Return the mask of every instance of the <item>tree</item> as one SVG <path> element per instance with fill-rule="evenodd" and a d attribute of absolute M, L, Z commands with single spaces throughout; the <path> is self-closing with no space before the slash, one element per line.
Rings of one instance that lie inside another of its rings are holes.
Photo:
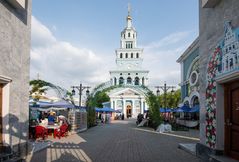
<path fill-rule="evenodd" d="M 49 86 L 49 83 L 45 81 L 41 80 L 31 80 L 30 83 L 30 85 L 32 89 L 30 90 L 30 94 L 34 99 L 39 100 L 42 95 L 49 89 L 45 87 Z"/>
<path fill-rule="evenodd" d="M 176 89 L 176 91 L 172 93 L 172 92 L 167 93 L 166 100 L 166 105 L 165 107 L 164 98 L 164 94 L 160 94 L 162 95 L 158 96 L 158 100 L 160 105 L 160 107 L 175 108 L 177 107 L 181 100 L 181 92 L 179 88 L 177 91 Z"/>
<path fill-rule="evenodd" d="M 91 127 L 95 125 L 95 109 L 93 108 L 97 107 L 101 107 L 102 109 L 103 105 L 102 103 L 109 101 L 110 101 L 110 99 L 105 90 L 102 91 L 97 91 L 95 95 L 90 94 L 92 95 L 88 96 L 86 104 L 87 108 L 87 112 L 88 118 L 87 116 L 88 122 L 88 127 Z"/>
<path fill-rule="evenodd" d="M 153 127 L 155 129 L 161 124 L 162 120 L 160 114 L 160 110 L 159 112 L 160 105 L 159 98 L 152 93 L 153 92 L 148 92 L 146 97 L 146 101 L 149 107 L 149 119 L 150 121 L 149 126 Z"/>

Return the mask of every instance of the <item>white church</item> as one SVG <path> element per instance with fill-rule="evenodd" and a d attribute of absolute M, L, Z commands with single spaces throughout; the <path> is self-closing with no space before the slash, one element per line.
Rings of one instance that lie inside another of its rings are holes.
<path fill-rule="evenodd" d="M 132 18 L 130 12 L 130 8 L 128 8 L 128 15 L 126 18 L 126 26 L 121 33 L 120 44 L 120 48 L 115 50 L 116 56 L 116 68 L 110 71 L 110 85 L 116 87 L 108 93 L 110 100 L 110 107 L 116 110 L 120 110 L 126 117 L 137 117 L 138 113 L 143 113 L 148 110 L 148 106 L 145 99 L 145 96 L 148 91 L 147 87 L 148 83 L 148 75 L 149 71 L 142 68 L 143 56 L 143 48 L 137 48 L 137 33 L 132 23 Z"/>

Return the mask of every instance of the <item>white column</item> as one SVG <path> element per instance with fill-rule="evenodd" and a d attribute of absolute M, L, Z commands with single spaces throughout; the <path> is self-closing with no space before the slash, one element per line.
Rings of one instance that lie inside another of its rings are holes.
<path fill-rule="evenodd" d="M 113 101 L 114 100 L 110 99 L 111 104 L 110 107 L 113 108 L 114 108 L 113 105 Z"/>
<path fill-rule="evenodd" d="M 132 100 L 132 117 L 137 117 L 137 114 L 135 114 L 135 100 Z"/>
<path fill-rule="evenodd" d="M 144 100 L 140 99 L 140 106 L 141 114 L 145 113 L 144 112 L 143 101 Z"/>
<path fill-rule="evenodd" d="M 127 113 L 125 112 L 127 112 L 126 109 L 126 102 L 124 98 L 123 101 L 123 111 L 125 116 L 125 118 Z"/>

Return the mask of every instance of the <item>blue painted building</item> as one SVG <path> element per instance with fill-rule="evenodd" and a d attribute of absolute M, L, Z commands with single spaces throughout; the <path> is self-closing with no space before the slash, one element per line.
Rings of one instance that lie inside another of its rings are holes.
<path fill-rule="evenodd" d="M 191 107 L 192 107 L 199 104 L 199 89 L 200 87 L 198 82 L 199 70 L 199 62 L 198 64 L 199 56 L 199 39 L 197 38 L 186 50 L 179 58 L 177 61 L 177 62 L 181 64 L 181 83 L 179 84 L 181 87 L 181 97 L 182 101 L 181 105 L 187 105 Z"/>

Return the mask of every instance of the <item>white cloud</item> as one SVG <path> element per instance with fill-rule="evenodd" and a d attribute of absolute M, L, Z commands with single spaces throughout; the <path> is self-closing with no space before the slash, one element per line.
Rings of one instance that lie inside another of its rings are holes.
<path fill-rule="evenodd" d="M 180 64 L 175 62 L 183 52 L 188 46 L 191 43 L 190 36 L 191 31 L 184 31 L 182 32 L 173 33 L 167 36 L 156 42 L 149 43 L 148 45 L 143 46 L 144 50 L 144 67 L 150 70 L 149 75 L 149 80 L 151 87 L 152 88 L 157 85 L 163 85 L 165 81 L 166 81 L 168 85 L 172 85 L 177 86 L 180 81 Z"/>
<path fill-rule="evenodd" d="M 91 49 L 87 49 L 71 44 L 73 43 L 58 40 L 53 34 L 51 30 L 34 17 L 32 17 L 32 37 L 31 60 L 31 79 L 36 78 L 37 74 L 40 73 L 40 78 L 69 89 L 70 85 L 79 85 L 80 82 L 87 84 L 93 87 L 96 85 L 109 80 L 109 71 L 113 67 L 115 67 L 114 55 L 106 53 L 97 51 L 97 56 Z M 191 42 L 192 36 L 191 31 L 185 31 L 181 32 L 173 33 L 157 41 L 153 41 L 153 42 L 143 46 L 144 50 L 144 60 L 143 64 L 145 69 L 149 70 L 149 81 L 151 88 L 157 85 L 162 85 L 165 81 L 171 85 L 177 85 L 180 81 L 180 64 L 176 63 L 177 58 L 181 55 Z M 56 29 L 58 27 L 54 27 L 52 30 Z M 104 49 L 100 50 L 104 52 Z"/>
<path fill-rule="evenodd" d="M 104 60 L 96 55 L 92 50 L 88 49 L 81 48 L 73 45 L 70 42 L 60 41 L 55 37 L 49 29 L 33 16 L 32 19 L 32 36 L 31 59 L 31 79 L 36 78 L 37 74 L 40 73 L 40 78 L 51 82 L 55 84 L 63 86 L 68 89 L 72 85 L 76 85 L 80 84 L 80 82 L 91 85 L 94 84 L 98 84 L 108 78 L 109 78 L 106 72 L 108 72 L 104 65 Z"/>

